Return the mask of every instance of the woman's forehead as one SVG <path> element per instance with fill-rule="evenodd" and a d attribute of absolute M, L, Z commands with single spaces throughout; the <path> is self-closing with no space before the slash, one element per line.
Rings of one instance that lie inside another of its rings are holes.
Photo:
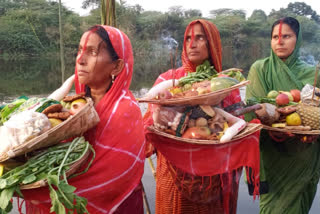
<path fill-rule="evenodd" d="M 193 29 L 195 34 L 198 35 L 200 34 L 205 35 L 204 29 L 203 28 L 201 24 L 200 23 L 196 23 L 194 24 L 189 27 L 187 35 L 191 35 L 192 33 L 192 29 Z"/>
<path fill-rule="evenodd" d="M 289 25 L 285 23 L 280 23 L 282 24 L 281 31 L 282 35 L 284 33 L 293 33 L 294 35 L 294 32 Z M 279 24 L 275 26 L 273 30 L 273 35 L 277 35 L 279 34 L 280 24 Z"/>
<path fill-rule="evenodd" d="M 87 32 L 85 32 L 82 36 L 80 41 L 80 45 L 84 45 L 87 40 L 87 46 L 96 46 L 98 47 L 102 40 L 97 34 L 89 31 Z"/>

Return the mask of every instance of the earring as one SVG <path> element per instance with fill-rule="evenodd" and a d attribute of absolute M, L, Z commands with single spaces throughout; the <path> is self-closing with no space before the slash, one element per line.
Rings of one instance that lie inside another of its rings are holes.
<path fill-rule="evenodd" d="M 116 76 L 112 74 L 112 83 L 114 83 L 115 77 Z"/>

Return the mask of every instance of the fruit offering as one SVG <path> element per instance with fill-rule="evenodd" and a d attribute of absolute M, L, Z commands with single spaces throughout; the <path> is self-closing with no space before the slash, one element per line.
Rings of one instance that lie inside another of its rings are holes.
<path fill-rule="evenodd" d="M 189 107 L 183 106 L 175 107 L 157 106 L 154 110 L 153 115 L 154 127 L 162 131 L 179 137 L 191 139 L 210 140 L 220 140 L 220 142 L 225 142 L 230 140 L 239 132 L 243 129 L 246 125 L 245 121 L 234 116 L 218 108 L 214 108 L 208 105 L 198 105 L 200 106 Z"/>

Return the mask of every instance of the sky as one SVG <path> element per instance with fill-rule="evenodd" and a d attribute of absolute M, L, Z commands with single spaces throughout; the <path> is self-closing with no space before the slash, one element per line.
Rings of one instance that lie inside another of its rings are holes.
<path fill-rule="evenodd" d="M 241 9 L 245 11 L 249 17 L 254 9 L 260 9 L 264 11 L 268 15 L 272 9 L 278 10 L 281 8 L 286 8 L 290 2 L 304 2 L 312 7 L 312 9 L 316 11 L 319 16 L 320 14 L 320 0 L 297 0 L 299 1 L 291 0 L 263 0 L 265 1 L 257 0 L 206 0 L 157 0 L 159 1 L 151 0 L 126 0 L 127 5 L 133 5 L 137 4 L 141 5 L 144 10 L 154 10 L 158 11 L 165 12 L 172 6 L 181 6 L 185 9 L 197 9 L 201 11 L 204 16 L 208 16 L 210 10 L 218 9 L 222 8 Z M 82 0 L 61 0 L 64 5 L 73 11 L 77 12 L 81 15 L 85 15 L 89 14 L 90 9 L 85 10 L 81 9 Z"/>

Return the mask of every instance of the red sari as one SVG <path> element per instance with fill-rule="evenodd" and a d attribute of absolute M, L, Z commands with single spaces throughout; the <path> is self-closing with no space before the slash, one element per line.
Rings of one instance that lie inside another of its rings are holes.
<path fill-rule="evenodd" d="M 126 35 L 118 29 L 107 26 L 103 26 L 108 33 L 112 44 L 119 58 L 124 60 L 125 66 L 112 85 L 110 89 L 96 106 L 96 110 L 100 118 L 100 123 L 86 134 L 86 138 L 94 148 L 96 153 L 96 157 L 88 172 L 69 180 L 69 183 L 77 188 L 76 194 L 89 200 L 87 208 L 91 214 L 98 213 L 143 213 L 143 209 L 142 192 L 139 186 L 144 170 L 145 146 L 145 140 L 143 130 L 143 123 L 140 109 L 133 95 L 129 90 L 133 69 L 133 58 L 132 49 L 130 41 Z M 51 206 L 48 189 L 47 187 L 22 192 L 26 200 L 32 201 L 42 213 L 48 213 Z M 77 94 L 84 91 L 84 85 L 79 84 L 76 71 L 75 85 Z M 33 213 L 30 209 L 29 213 Z"/>
<path fill-rule="evenodd" d="M 145 129 L 147 144 L 147 155 L 150 155 L 154 145 L 157 152 L 157 168 L 156 191 L 156 213 L 159 214 L 218 213 L 235 214 L 237 205 L 239 181 L 243 167 L 250 167 L 254 173 L 252 177 L 255 187 L 255 194 L 258 194 L 259 170 L 259 131 L 243 139 L 224 145 L 198 145 L 186 144 L 182 145 L 180 142 L 156 135 L 147 130 L 147 126 L 153 124 L 152 113 L 153 106 L 151 104 L 148 110 L 144 117 Z M 219 32 L 213 24 L 204 20 L 195 20 L 188 25 L 186 30 L 185 39 L 189 28 L 196 23 L 200 23 L 203 27 L 208 41 L 210 61 L 217 71 L 221 72 L 222 68 L 221 61 L 221 44 Z M 155 85 L 165 80 L 174 78 L 177 79 L 187 75 L 188 72 L 195 72 L 195 67 L 189 60 L 186 53 L 185 40 L 182 55 L 183 66 L 174 72 L 170 70 L 160 75 L 156 81 Z M 238 90 L 234 90 L 228 97 L 223 100 L 222 106 L 225 107 L 237 102 L 242 101 Z"/>

